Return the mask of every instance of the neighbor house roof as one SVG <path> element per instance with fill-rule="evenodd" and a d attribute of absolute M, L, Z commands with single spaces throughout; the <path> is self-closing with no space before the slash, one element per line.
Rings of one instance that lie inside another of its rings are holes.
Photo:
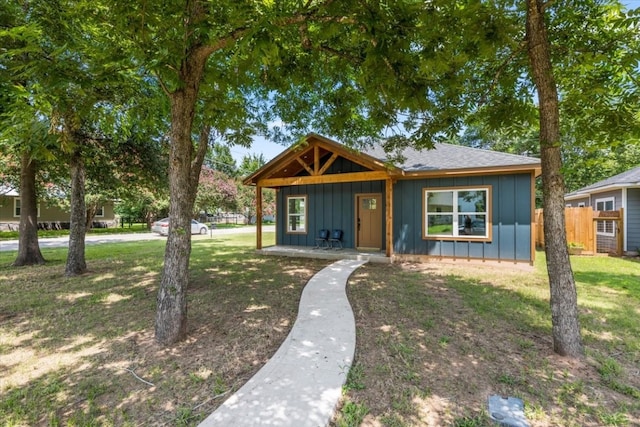
<path fill-rule="evenodd" d="M 570 198 L 583 197 L 593 192 L 602 191 L 627 187 L 640 186 L 640 166 L 629 170 L 601 181 L 595 183 L 572 192 L 565 195 L 565 198 Z"/>
<path fill-rule="evenodd" d="M 4 185 L 0 185 L 0 196 L 16 197 L 19 195 L 17 191 L 12 187 Z"/>

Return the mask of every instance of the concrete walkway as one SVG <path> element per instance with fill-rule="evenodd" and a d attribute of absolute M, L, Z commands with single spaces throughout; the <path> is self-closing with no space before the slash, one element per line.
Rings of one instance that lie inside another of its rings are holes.
<path fill-rule="evenodd" d="M 352 310 L 346 296 L 345 285 L 352 272 L 366 262 L 362 260 L 340 260 L 318 272 L 305 286 L 300 300 L 298 316 L 290 333 L 273 357 L 241 388 L 199 425 L 203 427 L 222 426 L 245 427 L 268 426 L 314 427 L 326 426 L 333 415 L 354 356 L 355 346 L 355 322 Z"/>

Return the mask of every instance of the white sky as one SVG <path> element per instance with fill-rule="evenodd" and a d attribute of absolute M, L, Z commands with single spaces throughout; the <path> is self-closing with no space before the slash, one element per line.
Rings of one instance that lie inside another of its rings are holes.
<path fill-rule="evenodd" d="M 274 143 L 265 139 L 264 137 L 254 137 L 254 142 L 250 148 L 246 148 L 238 146 L 231 146 L 230 149 L 232 155 L 238 166 L 241 164 L 242 159 L 245 155 L 255 153 L 257 154 L 262 153 L 267 162 L 275 157 L 287 148 L 286 146 Z"/>

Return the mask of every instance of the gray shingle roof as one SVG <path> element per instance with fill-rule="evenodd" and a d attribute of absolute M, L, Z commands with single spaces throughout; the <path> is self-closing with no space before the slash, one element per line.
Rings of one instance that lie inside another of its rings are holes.
<path fill-rule="evenodd" d="M 640 185 L 640 166 L 606 179 L 584 187 L 568 194 L 564 197 L 588 192 L 599 188 L 612 186 L 635 185 Z"/>
<path fill-rule="evenodd" d="M 429 150 L 417 150 L 413 148 L 407 148 L 402 151 L 402 155 L 405 159 L 403 163 L 395 165 L 407 172 L 413 172 L 480 168 L 514 166 L 540 166 L 540 160 L 536 158 L 462 146 L 443 143 L 435 143 L 435 149 Z M 365 153 L 386 162 L 389 157 L 380 146 L 365 151 Z"/>

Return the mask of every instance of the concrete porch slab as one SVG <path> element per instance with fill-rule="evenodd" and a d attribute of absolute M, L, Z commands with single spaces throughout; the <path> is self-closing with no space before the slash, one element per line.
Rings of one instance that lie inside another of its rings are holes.
<path fill-rule="evenodd" d="M 339 260 L 343 259 L 350 260 L 367 261 L 377 263 L 391 263 L 391 258 L 387 257 L 384 252 L 376 251 L 377 252 L 361 251 L 349 248 L 339 249 L 313 249 L 312 247 L 296 246 L 284 246 L 276 245 L 257 250 L 258 253 L 263 255 L 280 256 L 320 259 L 335 260 Z"/>

